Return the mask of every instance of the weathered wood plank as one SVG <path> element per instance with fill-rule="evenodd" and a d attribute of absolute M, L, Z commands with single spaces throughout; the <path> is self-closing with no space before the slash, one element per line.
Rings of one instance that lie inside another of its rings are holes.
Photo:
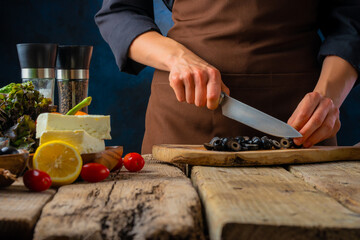
<path fill-rule="evenodd" d="M 330 239 L 360 239 L 360 215 L 345 208 L 334 199 L 320 192 L 282 168 L 277 167 L 235 168 L 203 167 L 197 166 L 192 169 L 191 178 L 194 185 L 197 189 L 204 206 L 211 240 L 225 239 L 317 239 L 321 238 Z"/>
<path fill-rule="evenodd" d="M 36 223 L 41 213 L 43 207 L 52 197 L 56 192 L 53 188 L 39 193 L 31 192 L 24 186 L 21 178 L 20 178 L 9 187 L 0 190 L 0 239 L 32 239 L 32 233 Z"/>
<path fill-rule="evenodd" d="M 294 166 L 290 166 L 290 171 L 294 174 L 313 186 L 317 189 L 329 195 L 337 200 L 342 204 L 353 211 L 360 213 L 360 161 L 354 162 L 341 162 L 318 164 L 314 164 Z"/>
<path fill-rule="evenodd" d="M 61 187 L 53 200 L 46 205 L 35 229 L 34 239 L 174 239 L 203 239 L 201 206 L 199 198 L 189 179 L 176 167 L 166 164 L 161 164 L 154 161 L 147 154 L 145 168 L 140 173 L 130 173 L 123 170 L 118 174 L 114 174 L 109 180 L 95 184 L 79 183 Z"/>

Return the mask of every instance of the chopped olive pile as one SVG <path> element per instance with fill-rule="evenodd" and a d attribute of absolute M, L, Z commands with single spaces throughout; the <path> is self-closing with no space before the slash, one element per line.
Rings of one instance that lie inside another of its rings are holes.
<path fill-rule="evenodd" d="M 285 148 L 283 149 L 292 148 L 297 148 L 302 147 L 295 145 L 292 139 L 284 138 L 281 139 L 280 142 L 276 140 L 268 138 L 266 135 L 260 138 L 256 136 L 250 139 L 248 136 L 238 136 L 234 138 L 225 138 L 215 137 L 208 143 L 204 143 L 204 147 L 208 150 L 223 151 L 236 151 L 259 150 L 263 150 L 278 149 Z"/>

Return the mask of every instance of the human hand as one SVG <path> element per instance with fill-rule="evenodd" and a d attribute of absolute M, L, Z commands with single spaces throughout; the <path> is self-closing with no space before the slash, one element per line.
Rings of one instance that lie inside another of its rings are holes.
<path fill-rule="evenodd" d="M 220 73 L 217 69 L 206 62 L 191 52 L 187 51 L 179 57 L 175 59 L 170 70 L 169 82 L 175 93 L 177 100 L 181 102 L 186 102 L 190 104 L 194 104 L 199 107 L 206 107 L 213 110 L 217 108 L 221 91 L 223 91 L 229 95 L 229 90 L 222 81 Z"/>
<path fill-rule="evenodd" d="M 294 139 L 294 143 L 297 145 L 303 144 L 304 147 L 310 147 L 319 142 L 328 138 L 335 136 L 340 129 L 339 110 L 334 104 L 330 98 L 322 96 L 319 92 L 310 92 L 303 98 L 290 118 L 289 117 L 288 124 L 290 125 L 300 132 L 304 137 Z"/>

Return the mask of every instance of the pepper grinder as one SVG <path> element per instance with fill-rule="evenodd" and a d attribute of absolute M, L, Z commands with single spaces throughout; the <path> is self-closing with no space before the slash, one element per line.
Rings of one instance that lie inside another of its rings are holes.
<path fill-rule="evenodd" d="M 21 77 L 23 82 L 31 81 L 33 84 L 35 89 L 39 91 L 44 97 L 51 99 L 54 105 L 54 98 L 55 76 L 55 65 L 57 49 L 57 44 L 47 43 L 23 43 L 16 45 L 21 69 Z"/>
<path fill-rule="evenodd" d="M 56 64 L 56 75 L 58 88 L 59 98 L 59 112 L 63 114 L 67 113 L 71 109 L 79 103 L 88 96 L 89 74 L 89 70 L 93 47 L 94 46 L 90 46 L 79 45 L 75 46 L 59 46 Z M 84 107 L 81 111 L 88 113 L 88 107 Z"/>

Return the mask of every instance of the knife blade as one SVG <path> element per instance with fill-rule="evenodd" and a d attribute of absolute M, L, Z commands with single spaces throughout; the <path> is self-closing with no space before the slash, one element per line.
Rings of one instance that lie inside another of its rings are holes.
<path fill-rule="evenodd" d="M 275 136 L 287 138 L 291 138 L 302 137 L 300 133 L 292 127 L 284 122 L 269 115 L 256 109 L 237 100 L 233 98 L 222 92 L 220 98 L 219 103 L 222 108 L 222 113 L 223 115 L 246 125 L 262 132 Z"/>

